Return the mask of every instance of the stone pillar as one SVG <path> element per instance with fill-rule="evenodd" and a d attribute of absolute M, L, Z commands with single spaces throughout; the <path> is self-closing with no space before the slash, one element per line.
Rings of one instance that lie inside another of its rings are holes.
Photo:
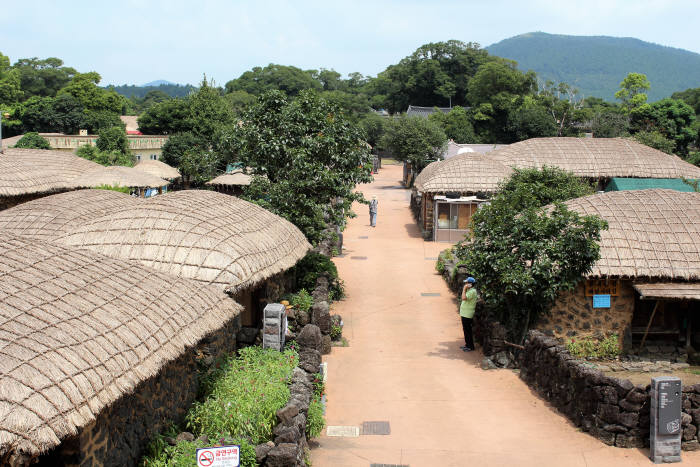
<path fill-rule="evenodd" d="M 264 308 L 263 329 L 263 348 L 270 348 L 281 351 L 284 347 L 284 343 L 286 327 L 286 316 L 285 312 L 286 308 L 284 305 L 277 303 L 270 303 Z"/>
<path fill-rule="evenodd" d="M 650 434 L 650 458 L 655 463 L 662 463 L 681 462 L 681 437 L 682 433 L 681 412 L 682 388 L 681 381 L 678 377 L 662 376 L 652 378 L 651 389 Z"/>

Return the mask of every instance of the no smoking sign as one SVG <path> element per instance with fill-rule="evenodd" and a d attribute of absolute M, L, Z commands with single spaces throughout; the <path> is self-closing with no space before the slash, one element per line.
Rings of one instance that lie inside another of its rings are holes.
<path fill-rule="evenodd" d="M 236 445 L 228 446 L 201 448 L 196 450 L 197 467 L 238 467 L 240 464 L 240 446 Z"/>

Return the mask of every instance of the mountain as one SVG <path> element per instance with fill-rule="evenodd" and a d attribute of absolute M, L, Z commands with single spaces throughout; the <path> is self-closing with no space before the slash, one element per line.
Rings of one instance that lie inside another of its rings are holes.
<path fill-rule="evenodd" d="M 629 72 L 644 73 L 652 84 L 648 94 L 650 102 L 668 97 L 673 93 L 700 86 L 700 54 L 685 50 L 658 45 L 633 38 L 621 38 L 605 36 L 580 36 L 556 35 L 539 32 L 533 32 L 509 38 L 487 47 L 489 54 L 515 60 L 521 70 L 534 70 L 541 79 L 567 83 L 578 88 L 584 96 L 597 96 L 609 101 L 615 101 L 614 94 L 619 88 L 620 83 Z"/>
<path fill-rule="evenodd" d="M 175 85 L 176 83 L 171 82 L 164 80 L 156 80 L 142 85 L 142 87 L 155 87 L 163 85 Z"/>

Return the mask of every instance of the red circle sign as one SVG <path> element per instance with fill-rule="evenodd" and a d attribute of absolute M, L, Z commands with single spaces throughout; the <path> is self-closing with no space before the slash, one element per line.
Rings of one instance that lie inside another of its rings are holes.
<path fill-rule="evenodd" d="M 214 461 L 214 454 L 210 451 L 204 451 L 199 455 L 199 459 L 198 459 L 200 464 L 206 467 L 212 465 Z"/>

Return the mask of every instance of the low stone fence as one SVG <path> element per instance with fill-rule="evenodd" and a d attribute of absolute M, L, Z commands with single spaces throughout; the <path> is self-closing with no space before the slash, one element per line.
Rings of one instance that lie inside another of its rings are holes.
<path fill-rule="evenodd" d="M 521 367 L 520 376 L 531 387 L 579 427 L 609 445 L 628 448 L 649 446 L 650 425 L 650 385 L 639 387 L 627 380 L 610 377 L 571 356 L 565 348 L 557 343 L 556 339 L 549 337 L 538 331 L 530 331 L 520 358 Z M 698 435 L 700 427 L 700 384 L 683 387 L 682 402 L 682 450 L 700 450 Z"/>
<path fill-rule="evenodd" d="M 308 447 L 306 436 L 307 414 L 314 390 L 313 385 L 314 375 L 320 371 L 322 342 L 322 335 L 318 327 L 314 325 L 306 325 L 296 337 L 299 355 L 299 364 L 293 371 L 290 389 L 290 400 L 283 408 L 277 411 L 278 425 L 273 429 L 274 441 L 256 446 L 256 456 L 258 464 L 270 467 L 287 467 L 292 466 L 305 467 L 305 452 Z"/>

